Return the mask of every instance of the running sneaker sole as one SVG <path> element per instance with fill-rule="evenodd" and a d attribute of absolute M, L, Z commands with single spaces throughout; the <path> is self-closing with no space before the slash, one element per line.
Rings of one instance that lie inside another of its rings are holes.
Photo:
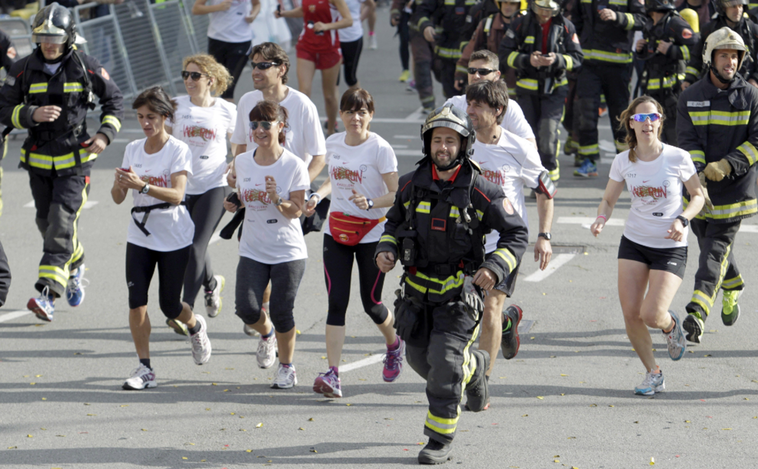
<path fill-rule="evenodd" d="M 675 322 L 674 329 L 668 333 L 678 335 L 684 339 L 684 334 L 681 327 L 681 321 L 676 315 L 674 311 L 670 310 L 669 309 L 669 313 Z M 673 361 L 677 361 L 681 359 L 685 353 L 686 347 L 686 339 L 681 342 L 683 342 L 678 354 L 672 356 L 671 349 L 668 350 L 670 357 Z M 668 334 L 663 332 L 667 339 L 667 349 L 668 347 Z"/>
<path fill-rule="evenodd" d="M 225 277 L 218 275 L 214 275 L 218 283 L 220 280 L 219 301 L 219 306 L 215 311 L 210 309 L 206 301 L 206 312 L 209 318 L 215 318 L 220 314 L 222 307 L 223 302 L 222 301 L 221 294 L 224 290 L 225 286 Z"/>
<path fill-rule="evenodd" d="M 339 390 L 339 394 L 335 393 L 334 388 L 327 383 L 323 381 L 316 381 L 313 386 L 314 393 L 321 394 L 328 398 L 342 398 L 341 390 Z"/>
<path fill-rule="evenodd" d="M 37 303 L 36 298 L 33 298 L 28 301 L 27 305 L 27 309 L 33 312 L 37 317 L 39 319 L 46 322 L 53 322 L 53 314 L 49 314 Z"/>
<path fill-rule="evenodd" d="M 271 389 L 290 389 L 297 385 L 297 379 L 295 376 L 294 382 L 290 385 L 281 385 L 277 383 L 273 383 L 271 386 Z"/>
<path fill-rule="evenodd" d="M 135 390 L 133 391 L 141 390 L 149 388 L 155 388 L 157 387 L 157 383 L 153 381 L 151 382 L 147 382 L 141 387 L 134 387 L 125 382 L 122 386 L 123 391 L 124 390 Z"/>
<path fill-rule="evenodd" d="M 698 318 L 693 315 L 689 314 L 688 313 L 688 317 L 683 321 L 682 327 L 687 331 L 686 339 L 691 342 L 700 344 L 703 333 L 703 330 L 698 322 Z M 692 321 L 689 320 L 691 315 L 692 317 Z"/>
<path fill-rule="evenodd" d="M 513 332 L 515 340 L 515 351 L 511 350 L 511 347 L 505 348 L 506 342 L 504 339 L 501 345 L 501 351 L 505 359 L 509 360 L 517 356 L 520 346 L 520 337 L 518 332 L 518 328 L 523 316 L 523 311 L 518 305 L 510 305 L 506 310 L 506 313 L 503 313 L 506 317 L 511 319 L 512 323 L 511 329 L 502 334 L 504 335 L 510 332 Z M 514 319 L 507 312 L 514 310 L 518 311 L 518 317 L 514 325 Z"/>
<path fill-rule="evenodd" d="M 190 336 L 189 331 L 186 326 L 186 325 L 181 322 L 177 320 L 171 319 L 166 319 L 166 323 L 176 334 L 188 337 Z"/>

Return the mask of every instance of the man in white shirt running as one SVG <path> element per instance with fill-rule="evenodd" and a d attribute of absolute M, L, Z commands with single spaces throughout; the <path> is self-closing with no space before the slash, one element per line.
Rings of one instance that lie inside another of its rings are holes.
<path fill-rule="evenodd" d="M 483 81 L 500 81 L 501 73 L 499 70 L 499 59 L 497 55 L 486 49 L 473 52 L 469 60 L 468 71 L 468 86 Z M 533 143 L 536 147 L 536 138 L 521 108 L 515 101 L 510 100 L 500 125 L 506 130 Z M 447 100 L 445 104 L 451 103 L 454 106 L 464 111 L 467 109 L 466 94 L 455 96 Z"/>
<path fill-rule="evenodd" d="M 472 159 L 478 163 L 485 178 L 503 188 L 506 198 L 528 226 L 523 187 L 532 188 L 537 194 L 537 208 L 539 220 L 539 232 L 534 250 L 534 262 L 539 261 L 539 268 L 544 271 L 552 255 L 550 228 L 552 224 L 554 187 L 548 173 L 542 165 L 537 148 L 526 140 L 504 129 L 501 124 L 508 109 L 514 102 L 508 99 L 508 92 L 505 83 L 499 81 L 482 81 L 468 86 L 465 98 L 468 104 L 467 113 L 473 124 L 476 134 Z M 491 357 L 496 357 L 498 349 L 502 347 L 504 358 L 510 359 L 516 356 L 519 346 L 518 326 L 523 313 L 517 305 L 511 305 L 502 313 L 506 297 L 510 297 L 514 289 L 518 272 L 518 266 L 503 282 L 487 293 L 483 315 L 479 349 L 488 351 Z M 485 250 L 489 254 L 496 250 L 497 237 L 490 234 L 487 238 Z M 493 359 L 485 376 L 489 377 L 492 371 Z"/>
<path fill-rule="evenodd" d="M 267 42 L 254 46 L 250 55 L 253 66 L 252 75 L 255 91 L 249 92 L 240 98 L 237 109 L 237 122 L 231 140 L 234 155 L 253 150 L 256 145 L 252 139 L 252 132 L 249 126 L 249 113 L 261 100 L 271 100 L 281 105 L 288 113 L 288 127 L 285 131 L 286 139 L 284 147 L 305 161 L 311 182 L 319 175 L 325 164 L 325 142 L 316 107 L 306 95 L 286 85 L 290 68 L 289 58 L 284 50 L 275 43 Z"/>

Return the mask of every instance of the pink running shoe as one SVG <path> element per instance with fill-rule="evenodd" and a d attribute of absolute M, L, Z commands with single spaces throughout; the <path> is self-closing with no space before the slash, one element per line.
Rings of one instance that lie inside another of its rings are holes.
<path fill-rule="evenodd" d="M 383 360 L 384 366 L 382 375 L 385 382 L 394 382 L 401 373 L 403 366 L 403 357 L 405 353 L 405 342 L 398 336 L 397 338 L 399 342 L 397 349 L 393 350 L 388 350 Z"/>
<path fill-rule="evenodd" d="M 319 375 L 316 379 L 313 386 L 313 392 L 321 394 L 328 398 L 342 398 L 341 383 L 340 379 L 334 371 L 331 369 L 325 373 L 319 373 Z"/>

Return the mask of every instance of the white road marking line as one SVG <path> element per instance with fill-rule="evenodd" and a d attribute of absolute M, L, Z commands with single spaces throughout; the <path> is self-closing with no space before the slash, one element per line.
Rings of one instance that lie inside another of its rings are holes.
<path fill-rule="evenodd" d="M 394 152 L 396 156 L 404 156 L 421 158 L 424 156 L 423 155 L 420 149 L 416 150 L 398 150 Z"/>
<path fill-rule="evenodd" d="M 558 224 L 579 224 L 587 228 L 596 220 L 596 218 L 586 217 L 559 217 L 557 221 Z M 606 226 L 624 226 L 625 221 L 620 219 L 611 218 L 606 222 Z"/>
<path fill-rule="evenodd" d="M 424 120 L 423 107 L 419 106 L 415 111 L 405 118 L 406 121 L 419 121 L 419 120 L 423 123 Z"/>
<path fill-rule="evenodd" d="M 409 139 L 416 140 L 414 139 L 419 139 L 421 138 L 417 135 L 415 136 L 409 135 L 394 135 L 393 138 L 396 139 Z"/>
<path fill-rule="evenodd" d="M 758 225 L 748 225 L 745 224 L 741 225 L 739 230 L 740 232 L 753 233 L 758 233 Z"/>
<path fill-rule="evenodd" d="M 349 371 L 371 365 L 375 363 L 381 362 L 384 356 L 383 352 L 378 354 L 375 354 L 368 357 L 355 362 L 349 363 L 343 366 L 339 366 L 340 373 Z"/>
<path fill-rule="evenodd" d="M 222 239 L 220 236 L 220 230 L 213 234 L 208 244 L 210 245 L 215 243 L 221 240 Z"/>
<path fill-rule="evenodd" d="M 391 145 L 393 149 L 407 149 L 408 147 L 408 145 Z"/>
<path fill-rule="evenodd" d="M 0 316 L 0 323 L 9 321 L 23 316 L 27 314 L 32 314 L 32 312 L 28 310 L 17 310 L 19 311 L 14 311 Z"/>
<path fill-rule="evenodd" d="M 531 282 L 538 282 L 543 280 L 555 272 L 556 270 L 576 256 L 576 254 L 559 254 L 551 259 L 550 263 L 545 271 L 539 270 L 525 278 L 524 281 Z"/>
<path fill-rule="evenodd" d="M 98 204 L 98 201 L 89 201 L 84 204 L 83 210 L 84 209 L 89 209 Z M 22 207 L 26 208 L 35 208 L 35 203 L 36 202 L 33 201 L 29 202 Z"/>
<path fill-rule="evenodd" d="M 598 145 L 600 149 L 606 152 L 612 153 L 616 153 L 616 148 L 614 143 L 610 141 L 606 140 L 600 140 Z"/>

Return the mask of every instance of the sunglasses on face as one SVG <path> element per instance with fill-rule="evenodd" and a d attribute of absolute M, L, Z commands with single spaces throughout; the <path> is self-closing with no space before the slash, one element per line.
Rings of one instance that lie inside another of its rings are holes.
<path fill-rule="evenodd" d="M 190 78 L 194 81 L 198 81 L 202 76 L 207 76 L 207 75 L 200 72 L 181 71 L 181 76 L 183 80 L 188 80 L 186 79 Z"/>
<path fill-rule="evenodd" d="M 272 122 L 264 121 L 259 122 L 257 121 L 251 121 L 249 124 L 251 130 L 256 130 L 259 126 L 263 129 L 266 130 L 270 130 L 272 127 L 277 121 Z"/>
<path fill-rule="evenodd" d="M 272 67 L 273 66 L 278 66 L 281 64 L 277 62 L 258 62 L 258 63 L 251 61 L 251 64 L 253 69 L 257 68 L 260 70 L 266 70 Z"/>
<path fill-rule="evenodd" d="M 498 70 L 494 70 L 482 68 L 468 68 L 468 74 L 473 75 L 477 73 L 481 76 L 485 76 L 489 75 L 489 74 L 497 71 Z"/>
<path fill-rule="evenodd" d="M 639 114 L 635 114 L 631 117 L 637 122 L 645 122 L 648 118 L 652 122 L 658 121 L 661 118 L 661 114 L 657 113 L 637 113 Z"/>

